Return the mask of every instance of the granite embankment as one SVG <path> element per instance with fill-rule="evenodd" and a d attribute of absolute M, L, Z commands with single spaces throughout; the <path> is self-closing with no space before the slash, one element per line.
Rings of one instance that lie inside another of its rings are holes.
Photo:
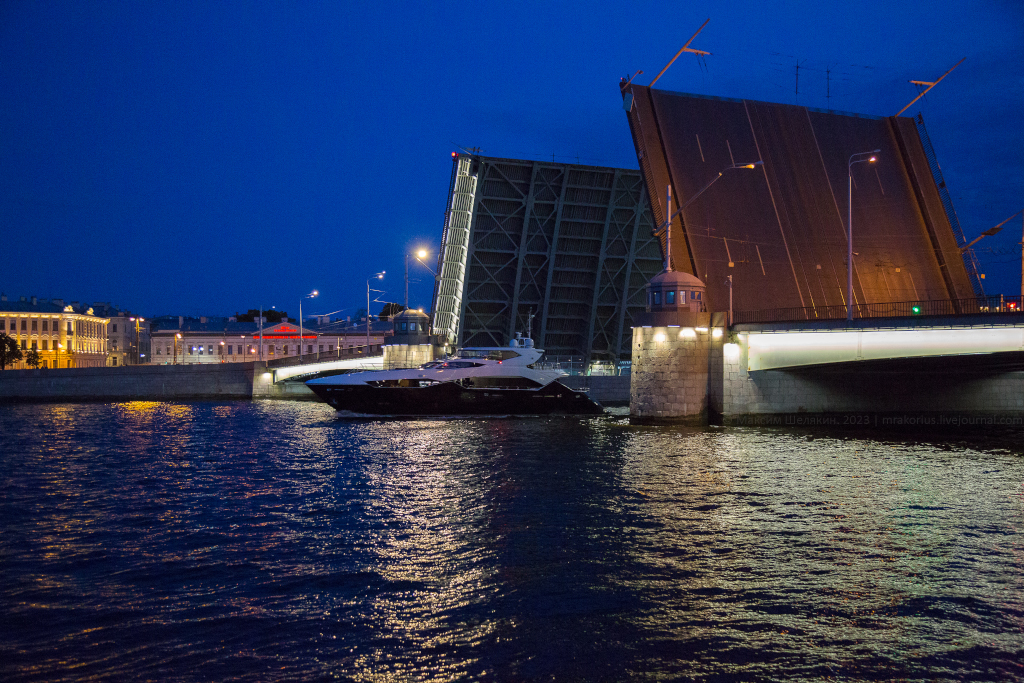
<path fill-rule="evenodd" d="M 317 400 L 312 392 L 300 381 L 275 383 L 265 363 L 251 363 L 139 366 L 62 369 L 8 370 L 0 372 L 0 402 L 175 400 L 201 400 L 271 398 L 291 400 Z M 595 399 L 607 405 L 620 405 L 629 401 L 629 377 L 602 377 L 566 377 L 563 381 L 573 389 L 588 389 Z"/>
<path fill-rule="evenodd" d="M 202 365 L 167 365 L 61 369 L 7 370 L 0 372 L 0 402 L 168 400 L 211 399 L 247 399 L 253 396 L 254 363 Z"/>

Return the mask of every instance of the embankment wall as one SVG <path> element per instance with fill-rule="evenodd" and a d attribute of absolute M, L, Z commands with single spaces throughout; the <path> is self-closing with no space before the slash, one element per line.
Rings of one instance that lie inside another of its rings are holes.
<path fill-rule="evenodd" d="M 86 400 L 109 401 L 143 400 L 230 399 L 247 399 L 253 396 L 254 362 L 210 365 L 164 365 L 60 369 L 8 370 L 0 372 L 0 402 L 57 401 L 81 401 Z"/>

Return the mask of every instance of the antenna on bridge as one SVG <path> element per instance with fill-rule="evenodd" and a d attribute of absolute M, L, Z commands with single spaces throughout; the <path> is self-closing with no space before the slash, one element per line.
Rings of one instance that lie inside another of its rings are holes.
<path fill-rule="evenodd" d="M 921 98 L 944 78 L 962 63 L 967 58 L 964 57 L 938 79 L 933 82 L 918 81 L 912 80 L 908 82 L 920 86 L 928 86 L 913 100 L 895 115 L 899 116 Z"/>
<path fill-rule="evenodd" d="M 652 81 L 648 86 L 648 89 L 652 87 L 683 52 L 689 52 L 698 55 L 702 55 L 706 56 L 712 53 L 695 49 L 689 47 L 690 44 L 709 22 L 711 18 L 708 18 L 691 38 L 686 43 L 673 58 Z"/>

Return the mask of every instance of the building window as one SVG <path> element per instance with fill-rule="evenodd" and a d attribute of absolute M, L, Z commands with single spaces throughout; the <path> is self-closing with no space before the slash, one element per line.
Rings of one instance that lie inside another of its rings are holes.
<path fill-rule="evenodd" d="M 233 355 L 233 347 L 232 345 L 228 345 L 227 348 L 227 354 L 229 355 Z"/>
<path fill-rule="evenodd" d="M 72 336 L 73 332 L 72 325 L 72 321 L 67 321 L 67 334 Z"/>
<path fill-rule="evenodd" d="M 313 345 L 311 344 L 309 345 L 308 346 L 307 353 L 313 353 Z M 322 350 L 322 346 L 321 345 L 320 350 Z"/>
<path fill-rule="evenodd" d="M 26 340 L 21 340 L 21 349 L 23 350 L 27 350 L 27 344 Z"/>
<path fill-rule="evenodd" d="M 118 324 L 114 323 L 112 325 L 112 332 L 115 333 L 117 332 L 117 325 Z"/>
<path fill-rule="evenodd" d="M 217 349 L 217 355 L 223 355 L 224 351 L 224 347 L 221 343 Z"/>
<path fill-rule="evenodd" d="M 282 346 L 282 355 L 287 355 L 289 352 L 289 348 L 287 344 Z"/>
<path fill-rule="evenodd" d="M 335 345 L 331 344 L 329 345 L 328 346 L 328 352 L 333 352 L 334 350 L 334 346 Z"/>
<path fill-rule="evenodd" d="M 31 344 L 31 349 L 33 350 L 37 350 L 37 341 L 32 341 Z"/>
<path fill-rule="evenodd" d="M 654 293 L 653 291 L 653 305 L 660 305 L 660 293 L 659 291 L 655 291 Z"/>
<path fill-rule="evenodd" d="M 48 347 L 48 340 L 43 340 L 42 343 L 42 350 L 46 351 L 49 350 Z"/>
<path fill-rule="evenodd" d="M 23 319 L 21 321 L 21 330 L 23 331 L 27 331 L 27 320 Z"/>
<path fill-rule="evenodd" d="M 691 300 L 696 301 L 701 301 L 701 292 L 699 291 L 691 291 Z"/>
<path fill-rule="evenodd" d="M 319 346 L 318 344 L 318 351 L 319 353 L 323 353 L 324 349 L 324 345 L 320 344 Z"/>
<path fill-rule="evenodd" d="M 161 355 L 161 349 L 158 345 L 155 350 L 155 355 Z"/>
<path fill-rule="evenodd" d="M 675 291 L 668 291 L 666 294 L 666 304 L 671 305 L 675 303 Z"/>
<path fill-rule="evenodd" d="M 48 320 L 43 320 L 42 323 L 42 331 L 47 333 L 48 329 Z"/>
<path fill-rule="evenodd" d="M 274 345 L 269 345 L 269 355 L 275 355 L 275 349 Z"/>
<path fill-rule="evenodd" d="M 189 349 L 189 355 L 193 355 L 195 350 L 195 348 L 194 346 L 190 346 Z"/>
<path fill-rule="evenodd" d="M 0 331 L 6 331 L 6 319 L 0 318 Z"/>

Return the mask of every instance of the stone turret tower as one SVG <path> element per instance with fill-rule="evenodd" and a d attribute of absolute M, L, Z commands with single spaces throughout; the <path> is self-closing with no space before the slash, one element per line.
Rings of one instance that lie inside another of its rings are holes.
<path fill-rule="evenodd" d="M 647 311 L 635 317 L 633 324 L 630 414 L 636 418 L 701 421 L 707 419 L 709 400 L 709 360 L 714 357 L 713 347 L 720 349 L 723 335 L 721 314 L 715 315 L 715 326 L 705 304 L 706 285 L 695 276 L 684 272 L 666 271 L 654 277 L 647 286 Z"/>

